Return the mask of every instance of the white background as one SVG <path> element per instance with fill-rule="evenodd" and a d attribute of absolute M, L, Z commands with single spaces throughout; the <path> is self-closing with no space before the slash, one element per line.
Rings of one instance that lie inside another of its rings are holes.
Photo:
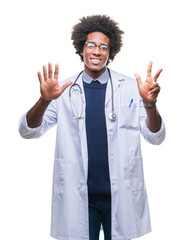
<path fill-rule="evenodd" d="M 23 140 L 18 133 L 18 124 L 20 116 L 32 106 L 39 97 L 39 83 L 37 79 L 37 71 L 42 71 L 42 65 L 51 62 L 60 64 L 60 81 L 82 70 L 83 66 L 70 41 L 72 26 L 76 24 L 81 16 L 96 14 L 106 14 L 113 18 L 125 32 L 123 49 L 109 66 L 112 69 L 133 77 L 135 72 L 139 73 L 144 80 L 149 60 L 153 60 L 153 73 L 162 66 L 164 70 L 159 79 L 161 91 L 158 101 L 158 108 L 167 126 L 167 138 L 161 146 L 152 146 L 142 140 L 145 176 L 149 199 L 153 232 L 142 237 L 143 240 L 160 240 L 183 239 L 184 193 L 184 186 L 183 127 L 184 118 L 183 109 L 183 97 L 184 93 L 183 74 L 184 39 L 183 28 L 184 18 L 182 1 L 158 0 L 115 0 L 111 1 L 99 0 L 64 1 L 60 0 L 8 0 L 0 2 L 0 83 L 1 114 L 0 119 L 0 134 L 1 138 L 0 157 L 0 239 L 5 240 L 17 239 L 22 240 L 49 240 L 51 200 L 53 162 L 55 139 L 55 127 L 41 138 L 36 140 Z"/>

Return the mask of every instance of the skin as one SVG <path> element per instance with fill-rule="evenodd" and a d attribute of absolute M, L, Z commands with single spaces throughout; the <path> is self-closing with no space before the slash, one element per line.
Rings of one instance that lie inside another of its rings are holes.
<path fill-rule="evenodd" d="M 28 125 L 30 128 L 34 128 L 40 126 L 42 122 L 43 116 L 48 106 L 52 100 L 57 98 L 63 93 L 66 88 L 72 84 L 72 81 L 67 81 L 64 85 L 60 86 L 59 85 L 58 81 L 59 69 L 59 65 L 57 64 L 55 65 L 55 69 L 54 76 L 51 75 L 53 75 L 52 64 L 48 62 L 48 75 L 47 72 L 47 67 L 43 65 L 43 73 L 44 81 L 41 74 L 41 72 L 38 72 L 38 77 L 40 84 L 40 91 L 41 95 L 39 99 L 36 103 L 28 112 L 26 116 Z"/>
<path fill-rule="evenodd" d="M 109 59 L 109 49 L 108 51 L 104 51 L 100 50 L 97 46 L 95 50 L 89 50 L 85 45 L 83 51 L 81 54 L 83 55 L 84 67 L 86 73 L 90 76 L 95 79 L 100 77 L 105 71 L 108 59 Z M 97 45 L 105 44 L 105 45 L 109 46 L 109 42 L 110 42 L 109 38 L 104 34 L 100 32 L 93 32 L 89 34 L 86 40 L 86 44 L 88 42 L 93 42 Z"/>
<path fill-rule="evenodd" d="M 60 86 L 58 82 L 59 68 L 58 64 L 55 65 L 55 70 L 53 75 L 52 63 L 48 63 L 48 72 L 46 66 L 43 66 L 43 79 L 42 74 L 38 71 L 38 77 L 40 84 L 40 91 L 41 95 L 39 99 L 35 105 L 28 111 L 27 116 L 27 122 L 29 127 L 33 128 L 37 127 L 41 125 L 44 113 L 50 103 L 53 99 L 57 99 L 64 91 L 68 87 L 73 83 L 70 81 L 66 82 L 64 85 Z M 82 53 L 84 60 L 84 69 L 88 75 L 95 79 L 102 75 L 105 71 L 107 62 L 109 58 L 109 51 L 101 51 L 98 47 L 93 51 L 88 49 L 85 45 Z M 145 82 L 142 82 L 141 78 L 136 72 L 135 76 L 137 83 L 140 95 L 145 103 L 149 103 L 154 101 L 157 97 L 160 91 L 160 87 L 156 82 L 159 76 L 162 71 L 160 68 L 152 78 L 152 62 L 150 62 L 148 66 L 147 73 L 147 77 Z M 150 108 L 146 108 L 147 118 L 147 125 L 150 131 L 155 132 L 159 131 L 161 124 L 161 119 L 156 106 Z M 88 35 L 86 42 L 94 42 L 98 45 L 103 44 L 109 45 L 109 38 L 102 33 L 98 32 L 93 32 Z"/>
<path fill-rule="evenodd" d="M 139 91 L 140 95 L 145 103 L 150 103 L 154 101 L 157 98 L 160 91 L 160 86 L 156 82 L 159 76 L 163 69 L 161 68 L 158 70 L 154 76 L 153 78 L 152 75 L 152 61 L 150 61 L 148 65 L 147 72 L 146 82 L 142 82 L 141 77 L 140 78 L 139 74 L 135 73 L 135 78 L 136 78 Z M 147 127 L 148 127 L 150 131 L 154 132 L 154 133 L 160 130 L 161 126 L 161 118 L 156 106 L 156 105 L 150 108 L 144 108 L 146 109 L 147 117 Z"/>

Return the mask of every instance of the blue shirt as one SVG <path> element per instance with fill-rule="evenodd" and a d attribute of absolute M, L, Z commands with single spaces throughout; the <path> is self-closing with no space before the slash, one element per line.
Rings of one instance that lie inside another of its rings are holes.
<path fill-rule="evenodd" d="M 83 75 L 83 81 L 89 84 L 93 81 L 91 80 L 97 80 L 102 84 L 103 84 L 107 83 L 109 78 L 109 74 L 107 69 L 107 67 L 105 71 L 98 79 L 94 79 L 89 76 L 84 70 Z"/>

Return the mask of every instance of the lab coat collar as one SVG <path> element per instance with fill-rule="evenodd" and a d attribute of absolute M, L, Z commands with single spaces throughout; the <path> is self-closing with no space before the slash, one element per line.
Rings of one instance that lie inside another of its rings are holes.
<path fill-rule="evenodd" d="M 109 74 L 107 68 L 106 68 L 105 72 L 98 78 L 95 79 L 91 77 L 84 71 L 83 74 L 83 81 L 89 84 L 94 80 L 98 80 L 101 84 L 106 84 L 108 80 L 109 76 Z"/>
<path fill-rule="evenodd" d="M 113 92 L 114 94 L 119 86 L 120 86 L 121 82 L 125 80 L 125 76 L 112 70 L 110 70 L 111 75 L 112 79 L 113 87 Z M 112 96 L 111 83 L 109 78 L 108 80 L 106 94 L 105 105 L 107 105 Z M 84 90 L 82 76 L 84 74 L 81 74 L 78 80 L 77 81 L 77 82 L 80 86 L 82 90 L 82 93 L 84 101 L 85 103 L 85 99 Z"/>
<path fill-rule="evenodd" d="M 124 76 L 123 75 L 111 70 L 110 71 L 112 80 L 113 88 L 113 93 L 114 95 L 116 91 L 119 86 L 120 86 L 121 82 L 125 80 Z M 105 105 L 107 105 L 109 101 L 112 97 L 112 89 L 110 80 L 109 78 L 107 86 L 106 95 Z"/>

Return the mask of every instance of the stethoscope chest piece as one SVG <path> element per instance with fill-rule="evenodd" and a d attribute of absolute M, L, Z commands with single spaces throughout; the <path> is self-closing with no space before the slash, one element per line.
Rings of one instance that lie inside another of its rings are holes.
<path fill-rule="evenodd" d="M 111 112 L 110 112 L 109 115 L 109 119 L 112 121 L 116 121 L 116 117 L 117 119 L 116 114 L 117 113 Z"/>

